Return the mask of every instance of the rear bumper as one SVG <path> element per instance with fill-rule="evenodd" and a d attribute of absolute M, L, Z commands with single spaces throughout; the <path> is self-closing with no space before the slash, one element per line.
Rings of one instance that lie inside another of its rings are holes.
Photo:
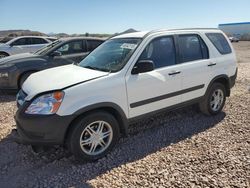
<path fill-rule="evenodd" d="M 15 118 L 17 129 L 18 136 L 17 137 L 17 141 L 23 144 L 40 145 L 63 145 L 67 129 L 74 118 L 73 116 L 61 116 L 54 114 L 56 115 L 28 115 L 23 112 L 22 109 L 18 109 L 17 114 L 16 112 Z"/>
<path fill-rule="evenodd" d="M 237 76 L 238 68 L 236 68 L 236 71 L 234 75 L 230 77 L 229 78 L 229 85 L 231 89 L 235 84 Z"/>

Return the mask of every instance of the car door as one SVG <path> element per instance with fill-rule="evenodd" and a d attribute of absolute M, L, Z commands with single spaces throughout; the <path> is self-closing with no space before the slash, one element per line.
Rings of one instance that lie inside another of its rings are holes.
<path fill-rule="evenodd" d="M 205 43 L 199 34 L 195 33 L 191 34 L 182 34 L 177 36 L 178 46 L 179 60 L 180 66 L 179 64 L 179 69 L 183 77 L 182 84 L 182 102 L 185 102 L 194 99 L 198 98 L 204 95 L 206 90 L 206 86 L 211 76 L 211 63 L 209 59 L 209 54 L 208 49 Z"/>
<path fill-rule="evenodd" d="M 142 53 L 137 61 L 144 60 L 149 60 L 153 61 L 155 65 L 155 69 L 152 71 L 143 73 L 135 74 L 127 73 L 126 78 L 127 91 L 129 108 L 129 117 L 132 118 L 138 116 L 174 105 L 180 102 L 181 97 L 178 93 L 181 89 L 181 82 L 182 78 L 178 70 L 178 64 L 176 64 L 176 48 L 173 36 L 164 36 L 153 39 L 146 47 Z M 136 64 L 133 66 L 136 67 Z"/>
<path fill-rule="evenodd" d="M 70 41 L 65 43 L 57 49 L 54 51 L 59 52 L 60 55 L 54 56 L 52 60 L 54 65 L 57 66 L 59 66 L 69 64 L 76 64 L 80 62 L 88 53 L 86 47 L 86 41 L 84 40 L 73 40 L 75 41 Z"/>

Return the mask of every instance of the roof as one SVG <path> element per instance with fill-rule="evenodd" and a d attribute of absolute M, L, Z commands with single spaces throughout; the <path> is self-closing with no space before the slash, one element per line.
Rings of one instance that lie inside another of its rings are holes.
<path fill-rule="evenodd" d="M 51 39 L 54 37 L 40 36 L 17 36 L 19 37 L 15 37 L 10 40 L 7 42 L 5 43 L 8 44 L 9 44 L 18 39 L 25 38 L 41 38 L 46 39 L 51 38 Z M 55 39 L 57 39 L 56 37 Z"/>
<path fill-rule="evenodd" d="M 65 37 L 64 38 L 60 38 L 58 39 L 64 41 L 75 40 L 99 40 L 103 41 L 106 39 L 94 37 Z"/>
<path fill-rule="evenodd" d="M 240 22 L 236 23 L 229 23 L 219 24 L 219 26 L 224 26 L 237 25 L 244 25 L 249 24 L 250 26 L 250 22 Z"/>
<path fill-rule="evenodd" d="M 141 38 L 145 36 L 149 31 L 141 31 L 139 32 L 133 32 L 124 34 L 118 35 L 112 38 Z"/>
<path fill-rule="evenodd" d="M 133 32 L 133 33 L 122 34 L 114 37 L 112 38 L 142 38 L 146 36 L 146 35 L 155 34 L 153 33 L 167 32 L 184 31 L 205 31 L 203 30 L 209 31 L 216 30 L 217 32 L 218 28 L 184 28 L 182 29 L 162 29 L 150 31 Z"/>
<path fill-rule="evenodd" d="M 14 38 L 14 39 L 23 38 L 52 38 L 54 37 L 41 36 L 34 36 L 30 35 L 32 36 L 19 36 Z"/>

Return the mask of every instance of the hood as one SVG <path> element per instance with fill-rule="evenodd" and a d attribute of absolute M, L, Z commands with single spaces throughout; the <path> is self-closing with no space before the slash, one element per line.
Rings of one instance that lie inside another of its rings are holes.
<path fill-rule="evenodd" d="M 19 62 L 23 62 L 23 60 L 31 58 L 37 57 L 39 56 L 34 54 L 28 53 L 22 53 L 20 54 L 12 55 L 7 57 L 1 58 L 0 61 L 0 66 L 7 63 L 12 63 L 14 64 Z"/>
<path fill-rule="evenodd" d="M 55 90 L 60 90 L 67 87 L 87 81 L 104 76 L 109 74 L 110 73 L 83 68 L 75 65 L 64 65 L 66 66 L 62 66 L 54 68 L 49 69 L 35 73 L 28 77 L 28 78 L 24 83 L 22 87 L 22 90 L 28 95 L 26 99 L 27 100 L 31 100 L 34 96 L 43 92 Z"/>

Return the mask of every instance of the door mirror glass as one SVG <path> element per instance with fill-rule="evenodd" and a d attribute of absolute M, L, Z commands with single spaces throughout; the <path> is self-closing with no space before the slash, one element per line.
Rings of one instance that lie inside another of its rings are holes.
<path fill-rule="evenodd" d="M 154 70 L 154 62 L 150 60 L 141 60 L 139 61 L 138 61 L 132 70 L 132 74 L 137 74 L 147 72 Z"/>

